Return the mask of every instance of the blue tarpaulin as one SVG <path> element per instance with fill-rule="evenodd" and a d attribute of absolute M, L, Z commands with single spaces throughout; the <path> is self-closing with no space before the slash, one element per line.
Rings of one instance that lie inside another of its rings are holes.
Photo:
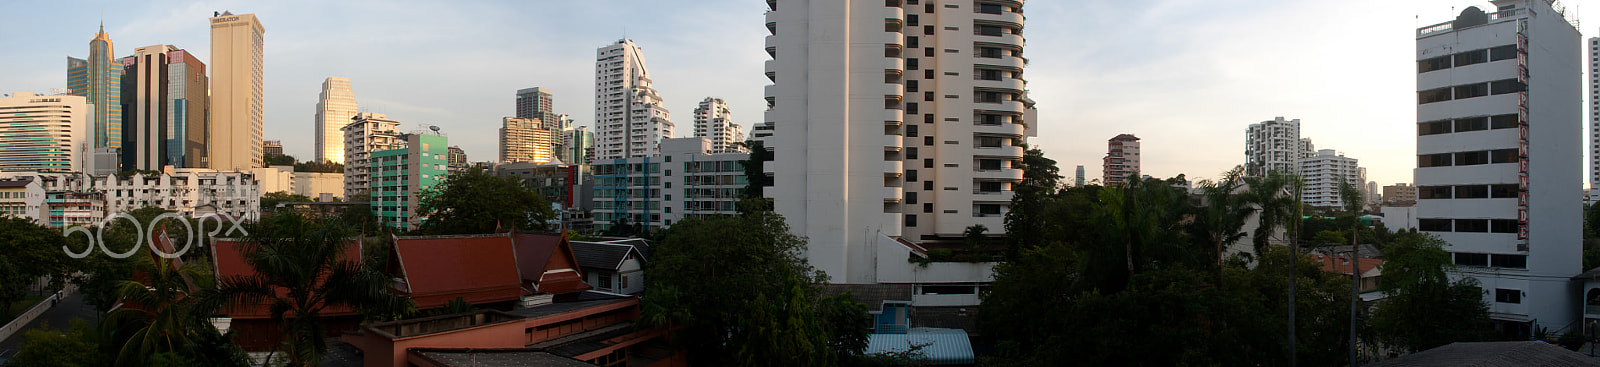
<path fill-rule="evenodd" d="M 967 333 L 960 329 L 929 328 L 917 327 L 909 329 L 906 334 L 870 334 L 865 354 L 880 354 L 906 351 L 915 346 L 922 346 L 919 351 L 926 362 L 935 365 L 969 365 L 975 363 L 975 356 Z"/>

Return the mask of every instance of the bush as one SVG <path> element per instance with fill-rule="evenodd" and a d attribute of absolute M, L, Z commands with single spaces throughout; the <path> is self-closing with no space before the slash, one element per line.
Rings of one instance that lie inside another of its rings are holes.
<path fill-rule="evenodd" d="M 1582 333 L 1577 330 L 1570 330 L 1563 334 L 1556 340 L 1556 344 L 1573 351 L 1577 351 L 1580 350 L 1585 342 Z"/>

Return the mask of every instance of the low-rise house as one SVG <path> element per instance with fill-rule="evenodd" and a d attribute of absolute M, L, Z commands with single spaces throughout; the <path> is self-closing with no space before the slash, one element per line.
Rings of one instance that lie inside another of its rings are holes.
<path fill-rule="evenodd" d="M 644 277 L 642 266 L 645 259 L 643 254 L 634 244 L 626 242 L 600 242 L 572 241 L 571 245 L 579 266 L 583 269 L 584 282 L 598 290 L 623 294 L 636 295 L 644 292 Z"/>

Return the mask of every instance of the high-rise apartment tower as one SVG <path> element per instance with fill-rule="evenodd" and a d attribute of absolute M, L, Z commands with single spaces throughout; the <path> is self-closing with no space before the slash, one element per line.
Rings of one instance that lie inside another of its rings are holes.
<path fill-rule="evenodd" d="M 1247 157 L 1245 175 L 1255 177 L 1261 177 L 1275 171 L 1285 174 L 1294 175 L 1299 173 L 1299 160 L 1316 155 L 1315 151 L 1310 139 L 1300 137 L 1300 119 L 1287 120 L 1281 116 L 1273 119 L 1250 125 L 1247 129 L 1247 144 L 1245 153 Z"/>
<path fill-rule="evenodd" d="M 694 111 L 694 136 L 707 139 L 711 145 L 711 153 L 743 153 L 748 152 L 748 148 L 743 147 L 744 135 L 739 125 L 733 122 L 731 118 L 731 112 L 724 99 L 707 97 L 699 103 L 698 107 Z"/>
<path fill-rule="evenodd" d="M 632 40 L 624 39 L 597 50 L 595 82 L 595 119 L 597 146 L 597 159 L 602 160 L 636 157 L 647 157 L 659 155 L 659 140 L 673 136 L 674 127 L 663 101 L 653 87 L 641 49 Z"/>
<path fill-rule="evenodd" d="M 254 14 L 235 14 L 224 12 L 211 18 L 211 90 L 210 113 L 211 129 L 209 138 L 210 158 L 209 167 L 218 170 L 245 170 L 263 166 L 263 153 L 260 146 L 263 139 L 264 83 L 264 28 Z"/>
<path fill-rule="evenodd" d="M 1139 174 L 1141 168 L 1140 139 L 1130 134 L 1120 134 L 1108 140 L 1108 154 L 1103 158 L 1102 183 L 1105 187 L 1123 185 L 1129 181 L 1130 176 Z"/>

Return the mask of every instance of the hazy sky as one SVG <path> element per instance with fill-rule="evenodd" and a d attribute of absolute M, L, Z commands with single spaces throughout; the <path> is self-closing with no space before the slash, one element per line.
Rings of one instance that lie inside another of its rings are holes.
<path fill-rule="evenodd" d="M 747 128 L 763 118 L 764 0 L 615 0 L 537 1 L 410 1 L 0 2 L 0 93 L 64 88 L 66 56 L 85 57 L 102 15 L 118 56 L 130 55 L 137 46 L 173 44 L 210 63 L 208 18 L 217 10 L 256 14 L 265 26 L 266 84 L 265 137 L 284 142 L 286 153 L 311 159 L 313 115 L 321 83 L 328 76 L 349 77 L 362 111 L 386 113 L 409 131 L 436 124 L 475 161 L 495 160 L 500 117 L 513 115 L 515 90 L 535 86 L 554 90 L 557 113 L 569 114 L 581 125 L 592 125 L 594 50 L 626 36 L 642 46 L 656 86 L 673 114 L 679 136 L 692 135 L 692 109 L 709 95 L 727 99 L 735 120 Z M 1323 149 L 1336 149 L 1357 160 L 1380 185 L 1410 181 L 1415 161 L 1415 28 L 1447 21 L 1468 5 L 1493 10 L 1487 1 L 1463 0 L 1354 1 L 1268 0 L 1032 0 L 1026 4 L 1026 80 L 1039 109 L 1039 137 L 1029 140 L 1057 162 L 1069 180 L 1076 165 L 1084 165 L 1089 178 L 1098 178 L 1107 138 L 1129 132 L 1142 138 L 1144 174 L 1209 178 L 1243 162 L 1246 125 L 1281 116 L 1302 121 L 1302 134 Z M 1575 13 L 1586 1 L 1566 1 Z"/>

